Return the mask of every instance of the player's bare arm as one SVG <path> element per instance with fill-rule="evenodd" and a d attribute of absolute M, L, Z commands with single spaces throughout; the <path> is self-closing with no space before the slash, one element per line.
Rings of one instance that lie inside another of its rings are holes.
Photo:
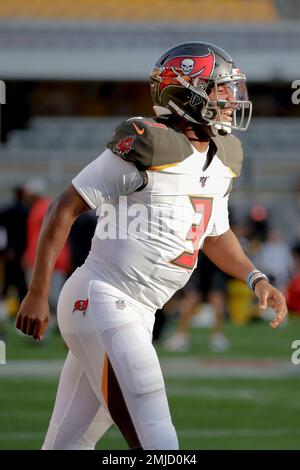
<path fill-rule="evenodd" d="M 28 292 L 21 305 L 16 320 L 16 327 L 25 334 L 32 336 L 36 339 L 42 339 L 48 325 L 49 319 L 48 295 L 52 273 L 57 258 L 66 241 L 71 228 L 78 216 L 90 208 L 71 184 L 66 189 L 50 206 L 45 217 L 39 238 L 36 257 L 31 281 L 28 290 Z"/>
<path fill-rule="evenodd" d="M 255 268 L 244 252 L 238 240 L 232 231 L 230 230 L 221 235 L 216 237 L 206 237 L 203 247 L 204 253 L 223 271 L 232 276 L 245 282 L 248 276 Z M 276 314 L 275 319 L 270 322 L 270 326 L 275 328 L 282 323 L 287 314 L 287 308 L 285 299 L 282 293 L 274 287 L 265 279 L 261 278 L 255 285 L 254 291 L 259 300 L 260 308 L 264 309 L 268 306 L 274 309 Z"/>

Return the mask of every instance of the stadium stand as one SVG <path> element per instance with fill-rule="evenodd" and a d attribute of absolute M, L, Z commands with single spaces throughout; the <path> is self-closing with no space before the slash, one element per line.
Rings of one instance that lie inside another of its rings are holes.
<path fill-rule="evenodd" d="M 291 20 L 299 19 L 300 17 L 300 5 L 299 0 L 276 0 L 276 6 L 279 13 L 281 17 L 287 19 Z"/>
<path fill-rule="evenodd" d="M 186 23 L 171 21 L 150 22 L 126 21 L 82 21 L 30 20 L 7 20 L 0 17 L 0 35 L 1 79 L 36 80 L 67 80 L 147 80 L 150 66 L 163 51 L 175 44 L 202 39 L 220 45 L 234 56 L 241 68 L 247 70 L 248 79 L 254 81 L 268 80 L 271 76 L 277 79 L 292 80 L 298 75 L 298 64 L 300 60 L 299 39 L 299 23 L 292 21 L 256 22 L 203 22 L 194 20 Z"/>
<path fill-rule="evenodd" d="M 25 173 L 30 174 L 44 171 L 55 184 L 55 189 L 64 184 L 85 164 L 100 153 L 111 136 L 114 128 L 124 117 L 103 118 L 61 117 L 37 117 L 32 120 L 28 130 L 15 130 L 11 132 L 7 144 L 1 148 L 0 165 L 3 165 L 0 178 L 0 185 L 3 189 L 9 182 L 16 184 L 20 175 Z M 288 192 L 293 189 L 299 176 L 300 120 L 296 118 L 275 119 L 263 118 L 255 118 L 246 134 L 239 135 L 243 142 L 245 157 L 245 165 L 241 180 L 238 185 L 242 185 L 256 191 L 269 192 L 279 191 Z"/>
<path fill-rule="evenodd" d="M 54 19 L 58 20 L 91 19 L 95 20 L 140 21 L 224 21 L 263 22 L 271 22 L 279 19 L 279 13 L 275 2 L 271 0 L 228 0 L 224 1 L 220 0 L 203 0 L 199 1 L 195 0 L 153 0 L 128 0 L 124 3 L 117 0 L 111 0 L 104 2 L 96 0 L 64 0 L 56 3 L 50 0 L 30 0 L 25 2 L 21 0 L 11 0 L 7 2 L 3 2 L 0 6 L 0 17 L 7 19 Z M 251 2 L 251 8 L 248 7 Z"/>

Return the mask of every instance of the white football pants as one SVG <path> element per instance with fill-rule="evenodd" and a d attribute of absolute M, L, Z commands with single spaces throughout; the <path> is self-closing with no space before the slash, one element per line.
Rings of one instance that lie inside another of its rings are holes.
<path fill-rule="evenodd" d="M 178 449 L 177 435 L 172 423 L 161 370 L 157 356 L 151 341 L 155 312 L 129 297 L 117 289 L 101 281 L 92 279 L 86 268 L 80 267 L 66 282 L 61 292 L 58 303 L 58 324 L 62 335 L 69 348 L 69 352 L 62 370 L 53 413 L 42 449 L 94 449 L 97 442 L 114 421 L 122 433 L 130 448 L 157 449 L 167 450 Z"/>

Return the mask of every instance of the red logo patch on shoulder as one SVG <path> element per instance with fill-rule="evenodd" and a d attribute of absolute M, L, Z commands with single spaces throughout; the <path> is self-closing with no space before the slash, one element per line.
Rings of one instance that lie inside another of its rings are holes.
<path fill-rule="evenodd" d="M 130 152 L 133 147 L 133 145 L 135 140 L 135 136 L 134 135 L 130 135 L 121 139 L 114 145 L 113 150 L 113 151 L 119 155 L 126 155 Z"/>

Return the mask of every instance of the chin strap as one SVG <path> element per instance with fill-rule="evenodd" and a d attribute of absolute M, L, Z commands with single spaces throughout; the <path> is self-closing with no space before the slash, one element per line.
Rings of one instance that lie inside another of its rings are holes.
<path fill-rule="evenodd" d="M 215 123 L 217 124 L 213 124 L 211 127 L 216 129 L 217 133 L 221 135 L 231 134 L 231 128 L 227 126 L 221 124 Z"/>
<path fill-rule="evenodd" d="M 230 127 L 215 123 L 216 124 L 206 124 L 211 128 L 213 136 L 230 134 L 231 133 L 231 129 Z M 157 117 L 169 116 L 175 114 L 169 109 L 161 106 L 155 105 L 154 104 L 153 109 Z M 195 141 L 199 141 L 199 139 L 190 139 L 188 140 Z M 183 120 L 185 118 L 184 117 L 177 114 L 177 116 L 182 117 Z M 193 128 L 193 122 L 189 121 L 191 125 Z M 198 127 L 199 126 L 201 125 L 197 123 Z"/>

